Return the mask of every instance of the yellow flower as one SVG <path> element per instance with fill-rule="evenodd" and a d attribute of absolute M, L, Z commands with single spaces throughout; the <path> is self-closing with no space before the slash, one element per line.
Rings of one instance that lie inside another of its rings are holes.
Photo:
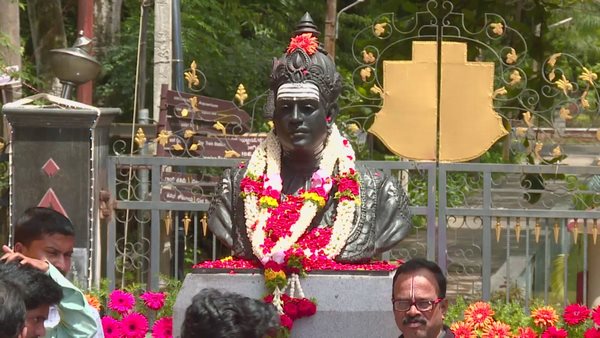
<path fill-rule="evenodd" d="M 377 85 L 375 84 L 370 88 L 370 92 L 374 94 L 378 94 L 382 99 L 383 97 L 383 89 Z"/>
<path fill-rule="evenodd" d="M 171 133 L 169 132 L 171 131 L 162 130 L 158 135 L 156 139 L 155 139 L 160 145 L 164 147 L 168 142 L 168 139 Z"/>
<path fill-rule="evenodd" d="M 382 35 L 385 31 L 385 27 L 387 26 L 387 23 L 378 23 L 374 25 L 374 35 L 378 37 Z"/>
<path fill-rule="evenodd" d="M 569 120 L 571 120 L 573 117 L 569 114 L 571 114 L 571 111 L 567 108 L 562 106 L 559 112 L 560 118 L 566 121 Z"/>
<path fill-rule="evenodd" d="M 580 79 L 589 83 L 593 86 L 594 85 L 594 81 L 598 78 L 597 74 L 589 70 L 585 67 L 583 67 L 583 71 L 581 75 L 579 75 L 579 79 Z"/>
<path fill-rule="evenodd" d="M 561 54 L 562 53 L 555 53 L 550 56 L 547 62 L 547 63 L 550 67 L 554 67 L 559 56 L 560 58 Z"/>
<path fill-rule="evenodd" d="M 512 70 L 514 71 L 510 74 L 510 78 L 511 80 L 509 84 L 510 85 L 512 86 L 520 82 L 521 80 L 522 79 L 518 70 Z"/>
<path fill-rule="evenodd" d="M 490 26 L 491 27 L 493 32 L 497 35 L 502 35 L 504 31 L 504 27 L 502 23 L 498 22 L 499 23 L 491 23 Z"/>
<path fill-rule="evenodd" d="M 505 87 L 502 87 L 495 90 L 492 96 L 492 98 L 496 98 L 496 96 L 501 95 L 506 95 L 507 93 L 507 89 L 506 91 Z"/>
<path fill-rule="evenodd" d="M 582 107 L 585 109 L 589 109 L 590 108 L 590 104 L 587 98 L 588 93 L 587 89 L 582 95 L 580 99 Z"/>
<path fill-rule="evenodd" d="M 271 269 L 266 269 L 264 272 L 264 277 L 266 282 L 272 281 L 277 279 L 279 278 L 285 280 L 286 278 L 286 276 L 284 272 L 282 271 L 274 271 Z"/>
<path fill-rule="evenodd" d="M 573 86 L 566 78 L 564 74 L 563 74 L 561 79 L 557 80 L 555 83 L 559 89 L 563 90 L 564 94 L 567 95 L 567 92 L 573 90 Z"/>
<path fill-rule="evenodd" d="M 318 194 L 314 192 L 306 192 L 302 194 L 302 197 L 307 201 L 311 201 L 315 203 L 319 208 L 323 208 L 325 205 L 325 199 L 321 196 Z"/>
<path fill-rule="evenodd" d="M 510 48 L 510 52 L 506 55 L 506 63 L 509 64 L 513 64 L 518 60 L 518 56 L 514 48 Z"/>
<path fill-rule="evenodd" d="M 523 119 L 526 124 L 528 127 L 532 127 L 533 119 L 531 112 L 527 111 L 528 112 L 523 113 Z"/>
<path fill-rule="evenodd" d="M 262 207 L 271 208 L 275 208 L 278 206 L 278 202 L 275 198 L 268 196 L 262 196 L 259 201 L 259 203 Z"/>
<path fill-rule="evenodd" d="M 372 71 L 373 70 L 369 67 L 365 67 L 360 70 L 360 75 L 361 79 L 363 82 L 367 81 L 368 78 L 371 77 Z"/>
<path fill-rule="evenodd" d="M 370 52 L 368 52 L 365 50 L 363 50 L 362 53 L 363 57 L 363 61 L 368 64 L 374 63 L 376 59 L 375 59 L 374 55 Z"/>

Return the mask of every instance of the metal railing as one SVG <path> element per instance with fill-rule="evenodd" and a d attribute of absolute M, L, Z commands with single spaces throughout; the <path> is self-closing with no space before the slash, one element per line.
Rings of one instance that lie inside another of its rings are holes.
<path fill-rule="evenodd" d="M 409 194 L 414 224 L 413 232 L 395 248 L 384 254 L 382 259 L 406 259 L 419 256 L 435 260 L 448 272 L 450 295 L 489 299 L 499 292 L 509 299 L 516 289 L 522 290 L 527 306 L 531 297 L 543 298 L 545 302 L 568 302 L 570 293 L 586 302 L 588 284 L 588 256 L 591 234 L 598 231 L 596 219 L 600 219 L 600 196 L 592 183 L 600 172 L 600 168 L 557 165 L 474 164 L 468 163 L 452 164 L 405 161 L 363 161 L 365 165 L 398 177 Z M 107 278 L 113 282 L 126 281 L 125 274 L 135 274 L 152 288 L 158 288 L 161 273 L 181 278 L 191 265 L 203 259 L 216 259 L 230 254 L 212 235 L 204 236 L 205 218 L 216 181 L 222 169 L 238 166 L 239 160 L 225 159 L 201 159 L 160 157 L 121 156 L 110 157 L 108 170 L 111 194 L 116 200 L 116 217 L 108 224 Z M 574 263 L 581 271 L 578 283 L 568 272 Z M 141 169 L 148 172 L 149 181 L 140 180 L 137 174 Z M 168 174 L 174 168 L 187 175 Z M 130 233 L 125 236 L 125 223 Z"/>

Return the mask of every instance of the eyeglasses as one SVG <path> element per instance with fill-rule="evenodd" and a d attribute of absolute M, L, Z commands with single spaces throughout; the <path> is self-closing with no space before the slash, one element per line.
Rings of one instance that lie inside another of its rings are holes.
<path fill-rule="evenodd" d="M 415 301 L 407 300 L 396 300 L 392 299 L 393 307 L 394 311 L 403 312 L 409 311 L 410 308 L 414 305 L 418 311 L 424 312 L 431 311 L 435 305 L 441 302 L 444 298 L 438 298 L 434 300 L 419 300 Z"/>

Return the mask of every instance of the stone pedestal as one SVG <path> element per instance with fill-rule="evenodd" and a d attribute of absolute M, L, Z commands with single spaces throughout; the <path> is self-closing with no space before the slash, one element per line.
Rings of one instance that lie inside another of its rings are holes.
<path fill-rule="evenodd" d="M 317 312 L 314 316 L 300 319 L 294 322 L 292 337 L 314 338 L 325 337 L 331 338 L 372 337 L 397 337 L 400 333 L 395 324 L 391 302 L 393 273 L 383 272 L 367 272 L 345 273 L 311 273 L 307 278 L 300 280 L 306 297 L 311 298 L 316 298 L 318 304 Z M 174 307 L 174 337 L 179 337 L 186 309 L 191 302 L 192 297 L 204 288 L 215 288 L 241 294 L 258 299 L 263 297 L 266 292 L 263 277 L 257 269 L 255 273 L 193 273 L 187 275 Z"/>
<path fill-rule="evenodd" d="M 11 227 L 27 208 L 35 206 L 47 207 L 61 212 L 71 220 L 75 228 L 75 250 L 73 258 L 73 270 L 74 276 L 82 286 L 91 286 L 92 279 L 99 280 L 100 249 L 100 190 L 108 190 L 106 160 L 108 154 L 109 132 L 110 123 L 121 111 L 117 108 L 98 108 L 44 94 L 40 94 L 3 105 L 2 111 L 11 128 L 10 177 L 10 221 Z"/>

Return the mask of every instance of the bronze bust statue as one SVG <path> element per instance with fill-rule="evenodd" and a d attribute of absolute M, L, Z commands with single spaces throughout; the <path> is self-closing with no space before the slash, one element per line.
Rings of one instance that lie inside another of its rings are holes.
<path fill-rule="evenodd" d="M 365 167 L 355 167 L 354 151 L 346 139 L 341 135 L 334 122 L 339 110 L 337 100 L 341 91 L 341 79 L 332 60 L 317 41 L 318 31 L 307 12 L 298 26 L 284 55 L 274 60 L 270 88 L 274 97 L 273 129 L 245 167 L 225 171 L 209 211 L 208 224 L 212 232 L 240 258 L 278 261 L 290 250 L 301 251 L 307 257 L 332 259 L 344 263 L 360 263 L 369 261 L 374 255 L 392 248 L 409 233 L 411 222 L 407 196 L 395 178 Z"/>

